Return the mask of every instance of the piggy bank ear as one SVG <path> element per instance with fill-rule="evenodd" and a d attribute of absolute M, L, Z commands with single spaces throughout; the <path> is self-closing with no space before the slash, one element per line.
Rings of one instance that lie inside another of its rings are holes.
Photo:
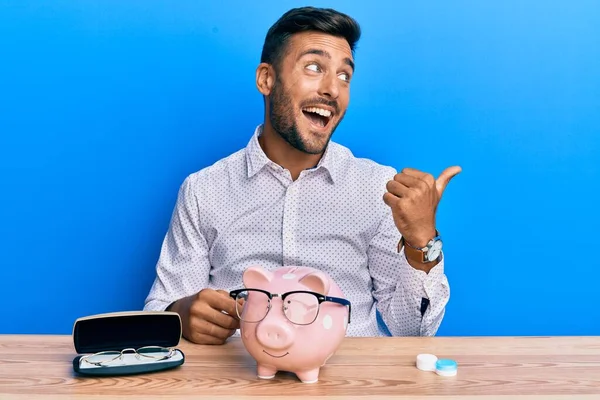
<path fill-rule="evenodd" d="M 309 290 L 325 295 L 329 294 L 330 284 L 329 280 L 323 273 L 316 271 L 318 272 L 313 272 L 306 275 L 299 280 L 299 283 L 309 288 Z"/>
<path fill-rule="evenodd" d="M 272 273 L 259 266 L 250 266 L 244 271 L 243 276 L 243 283 L 246 288 L 260 288 L 265 286 L 271 281 L 273 277 Z"/>

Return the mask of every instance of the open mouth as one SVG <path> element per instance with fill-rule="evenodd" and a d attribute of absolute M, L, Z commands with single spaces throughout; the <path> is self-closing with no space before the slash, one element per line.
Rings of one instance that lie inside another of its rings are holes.
<path fill-rule="evenodd" d="M 276 358 L 280 358 L 284 357 L 290 353 L 288 352 L 285 353 L 285 354 L 278 356 L 273 355 L 269 353 L 264 350 L 262 351 L 264 352 L 270 356 Z"/>
<path fill-rule="evenodd" d="M 303 107 L 302 112 L 307 119 L 311 122 L 311 124 L 320 129 L 323 129 L 327 127 L 333 116 L 333 112 L 327 109 L 319 107 Z"/>

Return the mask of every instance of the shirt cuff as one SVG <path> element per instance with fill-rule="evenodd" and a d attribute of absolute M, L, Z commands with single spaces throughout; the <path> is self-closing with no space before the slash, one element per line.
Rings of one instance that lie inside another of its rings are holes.
<path fill-rule="evenodd" d="M 161 311 L 159 312 L 165 311 L 167 307 L 172 303 L 158 300 L 152 300 L 147 302 L 144 306 L 143 310 L 146 311 Z"/>
<path fill-rule="evenodd" d="M 402 249 L 399 255 L 401 261 L 400 278 L 400 283 L 411 293 L 422 298 L 429 298 L 433 297 L 437 287 L 444 282 L 444 260 L 443 253 L 440 257 L 440 260 L 437 265 L 432 268 L 429 273 L 416 269 L 410 265 L 405 254 L 404 249 Z"/>

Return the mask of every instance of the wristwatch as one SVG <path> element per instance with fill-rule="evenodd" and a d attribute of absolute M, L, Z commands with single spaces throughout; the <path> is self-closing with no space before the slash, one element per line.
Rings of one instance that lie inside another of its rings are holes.
<path fill-rule="evenodd" d="M 408 258 L 416 259 L 422 263 L 429 263 L 435 261 L 440 257 L 442 249 L 442 240 L 440 236 L 436 229 L 436 236 L 429 241 L 426 246 L 421 248 L 413 246 L 404 240 L 404 237 L 401 238 L 399 249 L 404 245 L 405 249 L 405 253 Z"/>

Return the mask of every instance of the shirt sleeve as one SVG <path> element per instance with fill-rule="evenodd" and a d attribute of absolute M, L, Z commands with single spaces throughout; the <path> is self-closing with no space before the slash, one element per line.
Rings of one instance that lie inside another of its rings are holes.
<path fill-rule="evenodd" d="M 398 253 L 398 242 L 402 238 L 394 223 L 390 210 L 384 217 L 376 234 L 371 241 L 368 249 L 369 268 L 374 288 L 373 295 L 377 302 L 377 308 L 390 333 L 394 336 L 434 336 L 439 328 L 445 312 L 445 307 L 449 299 L 450 291 L 448 280 L 444 272 L 444 255 L 438 264 L 430 270 L 429 274 L 414 268 L 409 264 L 404 253 L 404 248 Z M 422 310 L 424 304 L 428 306 L 422 315 Z"/>
<path fill-rule="evenodd" d="M 156 267 L 156 277 L 149 293 L 145 301 L 144 310 L 157 311 L 164 311 L 169 305 L 175 301 L 198 292 L 208 286 L 209 280 L 210 266 L 207 241 L 201 231 L 199 203 L 194 193 L 192 176 L 188 176 L 179 189 L 177 200 L 171 219 L 167 233 L 163 241 L 159 258 Z"/>

